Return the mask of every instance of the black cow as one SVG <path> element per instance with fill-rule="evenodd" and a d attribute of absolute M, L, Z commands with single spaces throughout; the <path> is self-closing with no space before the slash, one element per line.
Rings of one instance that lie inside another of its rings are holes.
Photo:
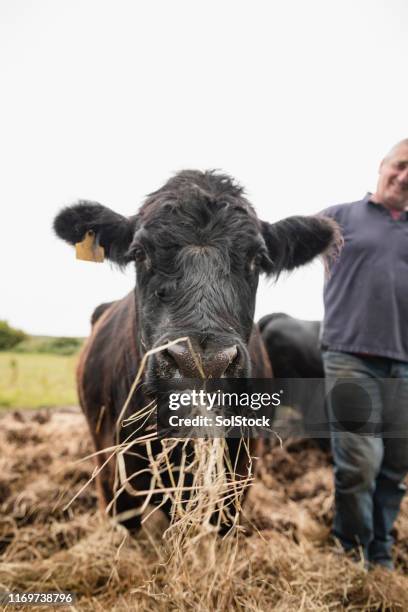
<path fill-rule="evenodd" d="M 78 386 L 80 402 L 98 451 L 114 445 L 117 421 L 145 352 L 180 337 L 189 336 L 207 377 L 270 377 L 271 370 L 264 346 L 253 320 L 259 273 L 278 275 L 283 270 L 291 270 L 338 246 L 338 227 L 329 219 L 313 217 L 292 217 L 273 224 L 259 220 L 240 186 L 227 176 L 213 172 L 182 171 L 165 183 L 163 187 L 149 195 L 137 214 L 127 218 L 95 202 L 82 201 L 61 211 L 53 223 L 58 236 L 72 244 L 80 242 L 89 231 L 93 232 L 109 260 L 120 266 L 133 265 L 136 270 L 136 288 L 120 301 L 102 306 L 95 315 L 92 333 L 83 350 L 78 370 Z M 198 377 L 197 365 L 186 344 L 177 344 L 148 358 L 143 383 L 137 389 L 127 409 L 126 417 L 150 402 L 161 381 L 181 377 Z M 138 474 L 131 479 L 132 489 L 148 491 L 151 478 L 145 445 L 138 445 L 124 456 L 127 475 Z M 117 499 L 116 509 L 128 529 L 140 525 L 140 516 L 129 517 L 129 510 L 140 507 L 144 500 L 124 490 Z M 103 503 L 107 504 L 113 497 L 115 468 L 112 460 L 100 475 L 98 483 Z M 235 478 L 247 475 L 246 453 L 241 453 L 237 440 L 228 440 L 229 449 L 236 467 Z M 160 453 L 161 441 L 152 442 L 152 454 Z M 168 499 L 161 508 L 170 516 L 172 508 Z M 171 462 L 176 465 L 180 459 L 176 445 Z M 96 459 L 101 466 L 108 455 L 100 452 Z M 128 427 L 120 429 L 122 439 L 132 433 Z M 162 504 L 163 496 L 156 495 L 152 502 Z"/>
<path fill-rule="evenodd" d="M 316 379 L 324 379 L 324 371 L 320 343 L 321 322 L 302 320 L 290 316 L 284 313 L 275 313 L 264 316 L 259 320 L 258 324 L 269 358 L 275 378 Z M 304 427 L 306 432 L 326 429 L 326 416 L 323 384 L 316 385 L 304 383 L 299 387 L 298 401 L 295 406 L 302 414 Z M 328 437 L 324 438 L 317 437 L 320 446 L 326 449 L 330 447 Z"/>
<path fill-rule="evenodd" d="M 292 317 L 284 313 L 274 313 L 263 317 L 257 322 L 273 368 L 274 376 L 278 378 L 323 378 L 324 375 L 319 336 L 322 322 L 302 320 Z"/>

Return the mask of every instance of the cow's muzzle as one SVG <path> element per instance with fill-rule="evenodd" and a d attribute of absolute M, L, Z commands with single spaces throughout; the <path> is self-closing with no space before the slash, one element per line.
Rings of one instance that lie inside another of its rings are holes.
<path fill-rule="evenodd" d="M 186 342 L 181 342 L 172 345 L 155 355 L 155 360 L 157 364 L 159 376 L 162 374 L 164 378 L 209 378 L 240 377 L 247 373 L 247 367 L 248 357 L 247 353 L 239 343 L 234 344 L 224 347 L 209 347 L 204 350 Z"/>

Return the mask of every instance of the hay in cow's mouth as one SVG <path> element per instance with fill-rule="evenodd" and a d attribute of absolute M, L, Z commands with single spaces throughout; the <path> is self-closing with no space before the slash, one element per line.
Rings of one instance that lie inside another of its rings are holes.
<path fill-rule="evenodd" d="M 102 465 L 95 469 L 90 479 L 66 505 L 66 509 L 99 474 L 110 461 L 115 461 L 115 477 L 114 496 L 105 510 L 119 522 L 143 514 L 157 495 L 163 496 L 161 503 L 151 508 L 149 514 L 142 519 L 142 523 L 168 501 L 172 507 L 171 522 L 163 537 L 177 539 L 179 546 L 186 539 L 196 542 L 210 533 L 222 530 L 230 535 L 239 531 L 239 519 L 244 493 L 252 481 L 252 461 L 248 441 L 243 437 L 239 442 L 239 453 L 247 455 L 247 472 L 238 478 L 234 478 L 236 466 L 232 464 L 227 442 L 224 438 L 164 438 L 160 439 L 161 451 L 155 454 L 152 449 L 152 443 L 159 440 L 155 415 L 157 408 L 155 400 L 124 418 L 134 393 L 141 380 L 149 357 L 179 342 L 186 342 L 203 380 L 205 376 L 199 357 L 195 353 L 188 337 L 181 337 L 145 353 L 126 400 L 120 412 L 116 426 L 116 445 L 98 452 L 108 453 L 108 457 Z M 149 459 L 149 468 L 151 475 L 149 488 L 143 490 L 134 488 L 131 483 L 139 474 L 126 472 L 125 455 L 143 446 Z M 118 512 L 117 501 L 123 491 L 136 498 L 144 498 L 143 503 L 134 509 Z M 120 430 L 130 426 L 131 433 L 120 443 Z M 172 453 L 176 447 L 181 455 L 176 465 L 172 460 Z M 170 486 L 163 481 L 163 472 L 170 481 Z"/>

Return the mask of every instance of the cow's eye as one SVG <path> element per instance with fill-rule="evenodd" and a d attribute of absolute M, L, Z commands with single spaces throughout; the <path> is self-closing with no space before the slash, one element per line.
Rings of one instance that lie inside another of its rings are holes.
<path fill-rule="evenodd" d="M 270 260 L 266 249 L 261 249 L 255 253 L 250 261 L 249 267 L 251 272 L 259 272 L 263 270 L 267 270 L 272 264 L 271 260 Z"/>
<path fill-rule="evenodd" d="M 251 271 L 255 271 L 259 269 L 262 265 L 264 261 L 264 252 L 260 251 L 254 255 L 250 263 L 250 267 Z"/>
<path fill-rule="evenodd" d="M 155 292 L 156 297 L 162 300 L 166 297 L 166 292 L 164 288 L 159 288 L 161 289 L 157 289 Z"/>
<path fill-rule="evenodd" d="M 253 259 L 253 265 L 255 265 L 257 267 L 261 266 L 263 262 L 264 256 L 264 254 L 260 252 L 258 253 L 257 253 Z"/>

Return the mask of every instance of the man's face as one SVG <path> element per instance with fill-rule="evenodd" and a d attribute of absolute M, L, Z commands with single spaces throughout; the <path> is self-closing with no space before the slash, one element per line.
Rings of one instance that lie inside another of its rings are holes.
<path fill-rule="evenodd" d="M 402 144 L 395 149 L 381 164 L 379 171 L 379 176 L 376 194 L 378 201 L 387 206 L 402 210 L 408 207 L 408 144 Z"/>

